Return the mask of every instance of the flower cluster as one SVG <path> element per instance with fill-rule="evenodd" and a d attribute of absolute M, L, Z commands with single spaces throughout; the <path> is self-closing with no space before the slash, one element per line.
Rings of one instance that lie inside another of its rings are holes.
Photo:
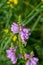
<path fill-rule="evenodd" d="M 16 47 L 11 48 L 8 50 L 6 50 L 7 56 L 12 62 L 14 65 L 17 61 L 17 60 L 22 58 L 22 54 L 18 54 L 20 55 L 16 56 L 16 51 L 18 47 L 19 46 L 14 46 Z"/>
<path fill-rule="evenodd" d="M 7 56 L 12 62 L 14 65 L 17 61 L 17 60 L 22 58 L 26 61 L 26 65 L 37 65 L 37 63 L 39 59 L 35 57 L 34 56 L 34 55 L 27 54 L 26 51 L 24 54 L 20 53 L 19 52 L 16 56 L 16 51 L 18 48 L 18 46 L 14 46 L 16 47 L 13 47 L 8 50 L 6 50 Z M 22 48 L 24 49 L 24 48 L 23 44 L 26 46 L 26 42 L 27 44 L 26 39 L 28 39 L 30 35 L 30 29 L 26 28 L 23 28 L 24 24 L 22 24 L 18 25 L 17 23 L 13 23 L 11 26 L 11 31 L 15 34 L 19 34 L 20 38 L 22 42 L 22 46 L 23 46 Z M 15 35 L 13 38 L 14 42 L 17 38 Z M 19 39 L 18 38 L 18 40 L 19 40 Z M 20 49 L 22 50 L 21 48 Z"/>
<path fill-rule="evenodd" d="M 18 4 L 18 0 L 10 0 L 6 3 L 12 8 L 13 8 L 13 4 L 17 4 L 16 5 Z"/>
<path fill-rule="evenodd" d="M 15 48 L 11 48 L 8 50 L 6 50 L 7 56 L 10 60 L 11 58 L 11 60 L 14 65 L 17 61 L 17 58 L 15 54 L 16 52 L 17 46 L 13 47 Z"/>
<path fill-rule="evenodd" d="M 21 26 L 17 25 L 19 24 L 13 23 L 11 27 L 11 31 L 15 34 L 18 33 L 20 34 L 20 38 L 21 38 L 23 44 L 26 45 L 26 38 L 27 40 L 30 35 L 30 29 L 24 28 L 23 29 L 23 25 L 19 25 Z"/>
<path fill-rule="evenodd" d="M 26 65 L 37 65 L 37 63 L 39 59 L 35 57 L 32 56 L 26 53 L 25 55 L 25 60 L 27 60 Z M 27 59 L 28 59 L 28 60 Z"/>
<path fill-rule="evenodd" d="M 12 62 L 14 64 L 18 61 L 16 60 L 23 58 L 22 54 L 19 54 L 17 58 L 16 53 L 16 51 L 18 47 L 16 46 L 13 48 L 8 49 L 10 50 L 6 50 L 7 56 Z M 37 63 L 39 59 L 30 55 L 26 53 L 25 52 L 24 58 L 26 61 L 26 65 L 37 65 Z"/>

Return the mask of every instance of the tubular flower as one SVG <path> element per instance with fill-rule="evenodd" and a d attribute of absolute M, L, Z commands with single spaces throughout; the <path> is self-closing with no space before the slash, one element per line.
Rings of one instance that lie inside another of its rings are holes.
<path fill-rule="evenodd" d="M 20 37 L 24 45 L 26 45 L 26 38 L 27 40 L 30 35 L 30 29 L 24 28 L 23 27 L 24 24 L 21 25 L 23 26 L 19 25 L 21 26 L 17 25 L 19 24 L 13 23 L 11 27 L 11 30 L 14 34 L 19 33 L 20 35 Z"/>
<path fill-rule="evenodd" d="M 17 47 L 16 45 L 13 49 L 11 48 L 8 50 L 6 50 L 7 56 L 10 60 L 11 58 L 11 60 L 14 65 L 17 61 L 17 58 L 15 53 L 17 48 Z"/>
<path fill-rule="evenodd" d="M 20 32 L 20 36 L 22 40 L 23 44 L 27 45 L 26 44 L 26 38 L 27 40 L 30 35 L 30 29 L 22 28 L 21 28 Z"/>
<path fill-rule="evenodd" d="M 11 27 L 11 31 L 15 34 L 16 33 L 18 33 L 19 28 L 18 24 L 14 23 L 13 23 Z"/>
<path fill-rule="evenodd" d="M 25 54 L 25 58 L 27 61 L 26 64 L 27 65 L 37 65 L 37 63 L 39 59 L 35 57 L 28 55 L 30 54 Z M 26 59 L 30 59 L 28 60 Z"/>

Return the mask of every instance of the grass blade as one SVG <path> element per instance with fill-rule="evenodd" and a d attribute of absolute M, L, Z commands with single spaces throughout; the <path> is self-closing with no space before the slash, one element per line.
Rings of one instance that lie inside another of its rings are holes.
<path fill-rule="evenodd" d="M 33 25 L 31 31 L 32 32 L 33 32 L 39 21 L 41 17 L 41 14 Z"/>

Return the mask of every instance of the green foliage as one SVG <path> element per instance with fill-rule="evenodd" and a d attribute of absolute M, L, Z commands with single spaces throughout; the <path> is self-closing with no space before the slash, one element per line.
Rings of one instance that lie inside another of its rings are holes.
<path fill-rule="evenodd" d="M 25 51 L 29 53 L 31 52 L 35 54 L 35 56 L 39 58 L 39 60 L 38 65 L 43 65 L 43 8 L 40 7 L 43 5 L 43 3 L 39 0 L 18 0 L 18 4 L 13 6 L 15 7 L 13 8 L 9 7 L 7 3 L 7 0 L 0 0 L 0 65 L 13 65 L 9 59 L 7 57 L 6 53 L 6 49 L 8 49 L 11 45 L 11 43 L 14 43 L 15 46 L 16 43 L 12 41 L 12 37 L 15 36 L 13 34 L 9 35 L 3 31 L 5 30 L 3 29 L 8 29 L 11 33 L 10 27 L 11 29 L 11 25 L 13 22 L 17 22 L 18 24 L 18 19 L 20 15 L 21 17 L 21 22 L 20 23 L 22 23 L 22 22 L 25 23 L 25 27 L 32 29 L 31 30 L 31 35 L 29 39 L 27 40 L 27 44 L 25 48 L 27 49 Z M 25 65 L 25 63 L 23 64 L 24 61 L 22 59 L 18 61 L 17 64 L 14 65 Z M 8 39 L 5 38 L 8 37 Z"/>

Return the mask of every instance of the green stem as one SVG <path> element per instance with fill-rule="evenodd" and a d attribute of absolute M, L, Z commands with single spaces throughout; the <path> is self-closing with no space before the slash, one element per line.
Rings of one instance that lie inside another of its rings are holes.
<path fill-rule="evenodd" d="M 18 43 L 19 49 L 21 54 L 24 55 L 25 51 L 24 48 L 24 44 L 23 46 L 22 41 L 20 35 L 20 28 L 19 30 L 18 39 Z M 19 16 L 18 21 L 19 26 L 21 23 L 21 16 Z"/>
<path fill-rule="evenodd" d="M 18 36 L 18 39 L 19 43 L 18 41 L 19 45 L 19 49 L 21 54 L 23 54 L 23 57 L 25 53 L 24 44 L 23 46 L 22 41 L 20 37 L 20 33 Z"/>

